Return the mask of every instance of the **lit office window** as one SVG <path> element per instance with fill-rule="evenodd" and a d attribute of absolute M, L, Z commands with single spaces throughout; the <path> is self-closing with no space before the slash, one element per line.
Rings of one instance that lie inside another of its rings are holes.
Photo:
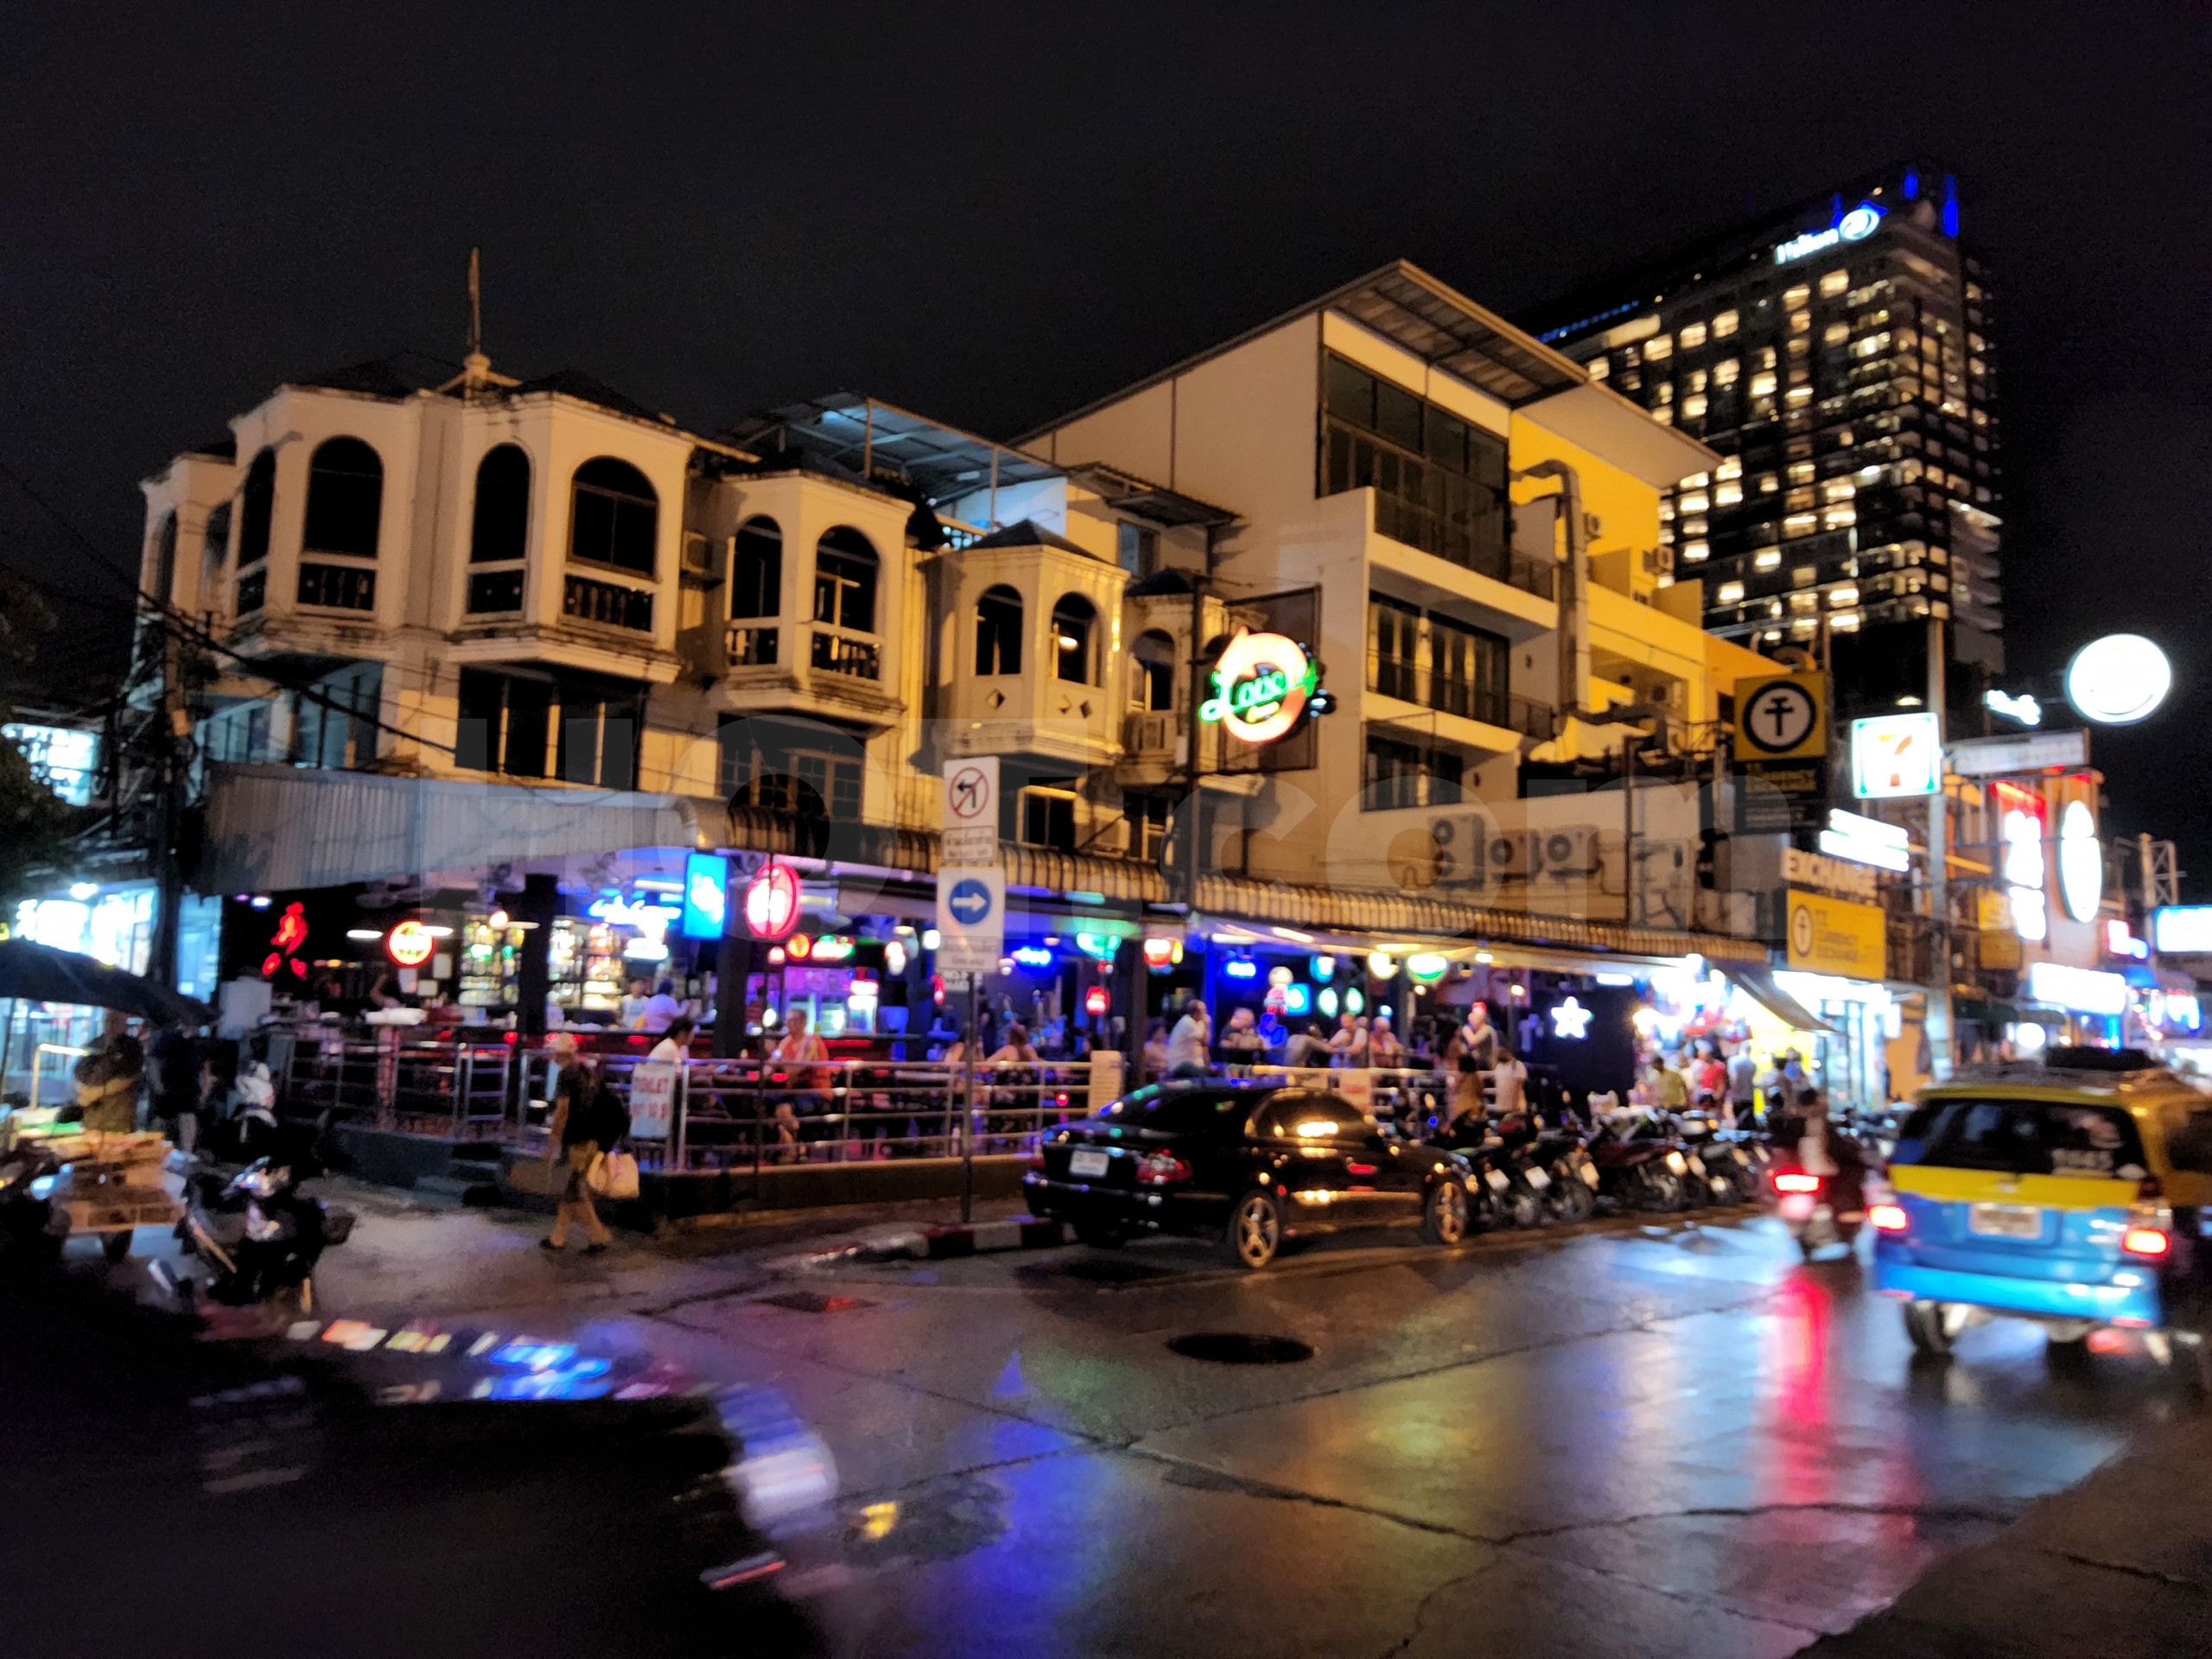
<path fill-rule="evenodd" d="M 1712 372 L 1713 383 L 1717 385 L 1724 387 L 1734 385 L 1739 378 L 1740 365 L 1737 359 L 1728 359 L 1717 361 L 1713 366 Z"/>
<path fill-rule="evenodd" d="M 1709 505 L 1709 498 L 1702 490 L 1683 494 L 1679 497 L 1676 504 L 1680 512 L 1686 514 L 1707 512 Z"/>
<path fill-rule="evenodd" d="M 1601 354 L 1590 361 L 1586 366 L 1592 380 L 1602 382 L 1607 379 L 1610 374 L 1610 363 L 1608 358 Z"/>
<path fill-rule="evenodd" d="M 1743 468 L 1740 457 L 1732 456 L 1723 460 L 1716 468 L 1714 475 L 1719 480 L 1738 480 L 1742 477 Z"/>
<path fill-rule="evenodd" d="M 1714 502 L 1717 506 L 1725 507 L 1739 504 L 1743 499 L 1743 491 L 1740 482 L 1731 481 L 1717 485 L 1714 493 Z"/>
<path fill-rule="evenodd" d="M 1754 569 L 1762 571 L 1771 570 L 1779 567 L 1781 556 L 1778 549 L 1769 548 L 1761 550 L 1755 554 L 1753 562 Z"/>
<path fill-rule="evenodd" d="M 1686 563 L 1698 563 L 1706 561 L 1709 556 L 1710 549 L 1708 542 L 1700 540 L 1686 542 L 1681 550 L 1681 556 Z"/>
<path fill-rule="evenodd" d="M 1783 519 L 1783 534 L 1785 538 L 1793 538 L 1815 533 L 1817 524 L 1816 514 L 1808 512 L 1789 514 Z"/>
<path fill-rule="evenodd" d="M 1782 297 L 1782 302 L 1785 309 L 1795 311 L 1806 304 L 1810 296 L 1809 285 L 1800 283 L 1793 285 L 1785 290 Z"/>
<path fill-rule="evenodd" d="M 1707 395 L 1700 393 L 1693 393 L 1683 400 L 1681 413 L 1686 419 L 1700 419 L 1706 415 L 1708 404 Z"/>
<path fill-rule="evenodd" d="M 1713 320 L 1711 327 L 1712 336 L 1715 339 L 1725 338 L 1732 335 L 1737 332 L 1738 325 L 1738 314 L 1732 309 L 1717 314 Z"/>
<path fill-rule="evenodd" d="M 1716 602 L 1723 604 L 1740 602 L 1745 597 L 1745 585 L 1740 582 L 1728 582 L 1721 584 L 1716 591 Z"/>
<path fill-rule="evenodd" d="M 1707 324 L 1700 322 L 1686 324 L 1680 331 L 1680 344 L 1685 349 L 1694 349 L 1703 346 L 1707 343 L 1708 335 Z"/>
<path fill-rule="evenodd" d="M 1828 324 L 1824 329 L 1822 334 L 1823 346 L 1832 346 L 1844 345 L 1849 339 L 1849 328 L 1847 324 L 1840 321 Z M 1854 353 L 1855 355 L 1866 355 L 1862 353 Z"/>
<path fill-rule="evenodd" d="M 1849 286 L 1848 271 L 1843 269 L 1837 269 L 1823 274 L 1819 282 L 1819 293 L 1824 297 L 1832 297 L 1846 293 Z"/>
<path fill-rule="evenodd" d="M 1828 601 L 1831 607 L 1840 608 L 1854 606 L 1859 601 L 1859 591 L 1856 584 L 1846 583 L 1829 590 Z"/>
<path fill-rule="evenodd" d="M 1750 385 L 1751 394 L 1754 397 L 1770 397 L 1776 391 L 1777 385 L 1777 375 L 1770 371 L 1764 371 L 1754 375 Z"/>
<path fill-rule="evenodd" d="M 1862 613 L 1856 610 L 1836 613 L 1831 616 L 1829 625 L 1832 630 L 1837 632 L 1852 632 L 1859 629 L 1862 620 Z"/>
<path fill-rule="evenodd" d="M 1653 335 L 1643 342 L 1643 359 L 1647 363 L 1662 360 L 1673 355 L 1673 340 L 1669 334 L 1662 333 Z"/>

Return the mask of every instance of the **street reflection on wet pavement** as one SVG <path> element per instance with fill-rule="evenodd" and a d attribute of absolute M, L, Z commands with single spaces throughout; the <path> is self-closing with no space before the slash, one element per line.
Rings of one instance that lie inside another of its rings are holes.
<path fill-rule="evenodd" d="M 787 1643 L 836 1654 L 1788 1654 L 1890 1602 L 1940 1554 L 1991 1536 L 2031 1501 L 2079 1480 L 2141 1428 L 2187 1408 L 2171 1379 L 2139 1354 L 2054 1369 L 2031 1327 L 1996 1324 L 1967 1333 L 1951 1364 L 1915 1362 L 1891 1303 L 1872 1295 L 1853 1258 L 1805 1266 L 1770 1222 L 1737 1214 L 1701 1224 L 1608 1224 L 1431 1251 L 1402 1231 L 1310 1240 L 1261 1275 L 1222 1268 L 1200 1245 L 1163 1240 L 1104 1255 L 1077 1248 L 932 1264 L 775 1272 L 750 1259 L 656 1267 L 640 1248 L 588 1299 L 464 1272 L 407 1287 L 409 1306 L 613 1351 L 645 1351 L 715 1380 L 779 1388 L 830 1443 L 842 1490 L 830 1522 L 796 1543 L 781 1593 L 802 1616 L 771 1632 L 754 1619 L 710 1639 L 734 1652 Z M 1220 1363 L 1169 1346 L 1189 1335 L 1283 1338 L 1270 1363 Z M 395 1280 L 332 1271 L 333 1301 L 368 1316 Z M 505 1306 L 470 1305 L 470 1284 L 504 1283 Z M 641 1629 L 635 1651 L 675 1650 Z"/>

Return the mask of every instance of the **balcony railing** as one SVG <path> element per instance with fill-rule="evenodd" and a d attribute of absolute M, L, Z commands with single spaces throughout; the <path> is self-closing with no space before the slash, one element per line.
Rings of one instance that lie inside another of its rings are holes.
<path fill-rule="evenodd" d="M 649 591 L 569 574 L 564 580 L 563 615 L 571 620 L 647 633 L 652 631 L 654 595 Z"/>
<path fill-rule="evenodd" d="M 733 621 L 727 626 L 725 658 L 729 668 L 775 666 L 779 661 L 779 629 L 775 625 L 746 621 Z"/>
<path fill-rule="evenodd" d="M 302 562 L 298 571 L 297 602 L 303 605 L 362 611 L 374 610 L 377 573 L 374 569 Z"/>
<path fill-rule="evenodd" d="M 881 648 L 879 641 L 817 626 L 812 631 L 810 664 L 816 670 L 870 681 L 881 680 Z"/>
<path fill-rule="evenodd" d="M 476 572 L 470 575 L 467 595 L 467 610 L 469 615 L 518 612 L 523 607 L 524 572 L 521 567 L 511 569 Z"/>

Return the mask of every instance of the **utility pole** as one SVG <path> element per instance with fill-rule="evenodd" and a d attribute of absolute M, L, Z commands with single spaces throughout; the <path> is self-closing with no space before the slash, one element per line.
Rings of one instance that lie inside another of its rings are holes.
<path fill-rule="evenodd" d="M 148 976 L 159 985 L 172 988 L 176 985 L 183 882 L 176 848 L 182 821 L 186 785 L 183 747 L 189 724 L 180 683 L 182 652 L 179 637 L 168 612 L 168 594 L 158 595 L 162 608 L 157 618 L 161 631 L 161 686 L 151 734 L 156 787 L 150 851 L 157 896 L 149 955 Z"/>
<path fill-rule="evenodd" d="M 1929 1052 L 1931 1077 L 1938 1082 L 1949 1080 L 1954 1070 L 1954 1028 L 1948 880 L 1948 764 L 1943 741 L 1946 718 L 1945 631 L 1942 619 L 1931 613 L 1928 633 L 1928 702 L 1938 722 L 1936 791 L 1929 798 L 1928 828 L 1929 886 L 1935 959 L 1924 1027 Z"/>

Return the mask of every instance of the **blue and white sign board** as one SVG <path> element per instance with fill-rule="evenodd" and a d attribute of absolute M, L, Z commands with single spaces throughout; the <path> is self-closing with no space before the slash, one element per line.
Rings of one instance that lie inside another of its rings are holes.
<path fill-rule="evenodd" d="M 1002 869 L 956 867 L 939 870 L 937 899 L 939 944 L 935 956 L 938 972 L 947 974 L 996 974 L 1005 950 L 1005 880 Z"/>

